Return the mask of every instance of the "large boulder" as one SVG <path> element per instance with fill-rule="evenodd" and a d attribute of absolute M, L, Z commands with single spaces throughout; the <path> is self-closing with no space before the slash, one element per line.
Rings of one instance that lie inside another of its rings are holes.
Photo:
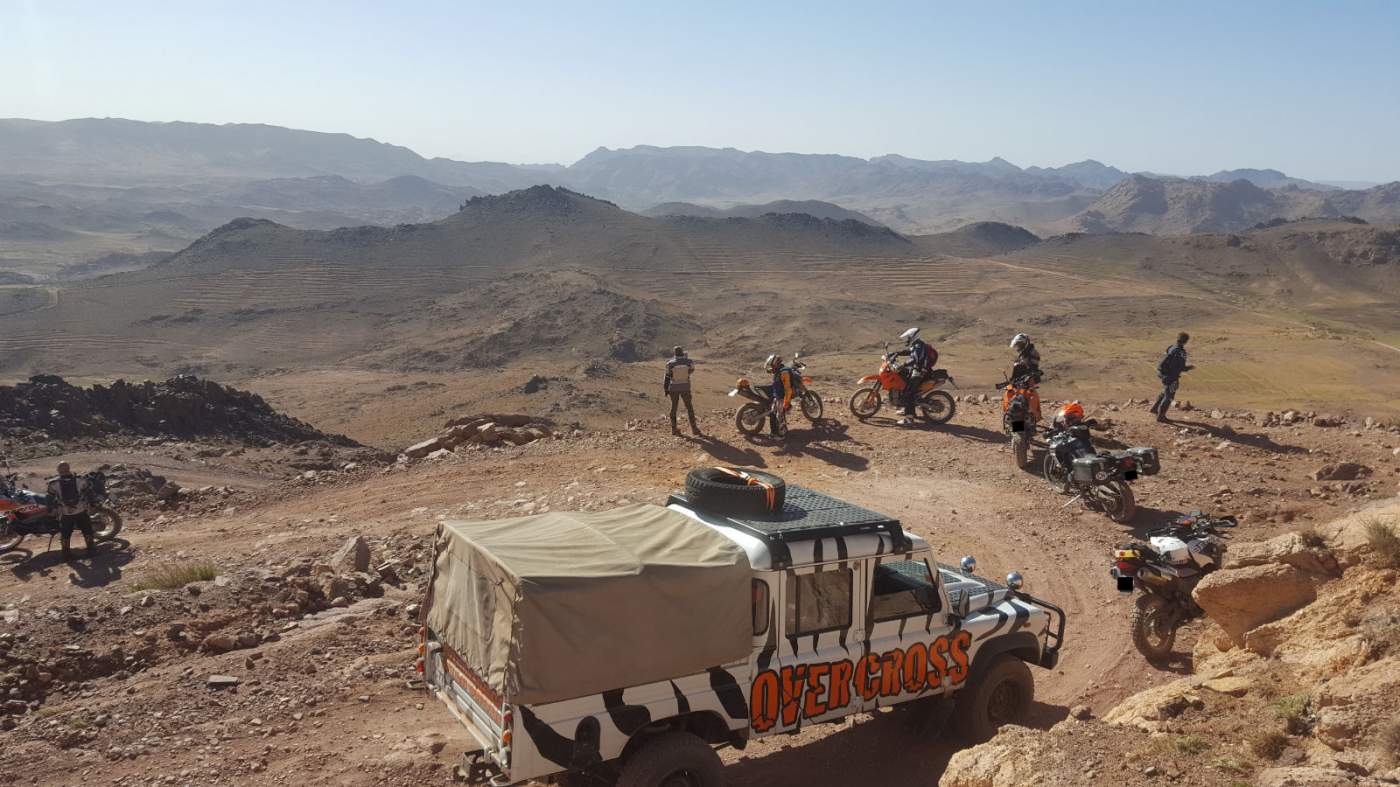
<path fill-rule="evenodd" d="M 434 437 L 408 447 L 404 452 L 409 458 L 415 459 L 425 457 L 430 453 L 444 447 L 440 438 Z"/>
<path fill-rule="evenodd" d="M 365 539 L 358 534 L 349 538 L 345 544 L 335 553 L 329 564 L 336 570 L 343 572 L 366 572 L 370 569 L 371 557 L 371 550 Z"/>
<path fill-rule="evenodd" d="M 1232 544 L 1226 555 L 1224 565 L 1226 569 L 1272 564 L 1290 565 L 1308 573 L 1331 577 L 1340 576 L 1339 563 L 1327 548 L 1319 546 L 1309 546 L 1306 538 L 1301 533 L 1287 533 L 1265 541 Z"/>
<path fill-rule="evenodd" d="M 1246 635 L 1251 629 L 1286 615 L 1312 602 L 1316 597 L 1316 576 L 1291 565 L 1283 564 L 1265 564 L 1217 571 L 1204 577 L 1192 593 L 1195 601 L 1229 636 L 1236 646 L 1244 645 Z"/>
<path fill-rule="evenodd" d="M 1310 475 L 1316 481 L 1351 481 L 1372 475 L 1372 469 L 1368 466 L 1353 462 L 1342 462 L 1340 463 L 1325 465 Z"/>

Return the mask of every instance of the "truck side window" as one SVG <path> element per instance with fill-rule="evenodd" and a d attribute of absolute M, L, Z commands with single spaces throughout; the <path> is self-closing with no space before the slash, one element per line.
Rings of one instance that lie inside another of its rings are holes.
<path fill-rule="evenodd" d="M 876 566 L 873 580 L 870 613 L 872 621 L 887 621 L 914 615 L 926 615 L 939 611 L 941 602 L 926 561 L 893 560 Z"/>
<path fill-rule="evenodd" d="M 752 582 L 752 631 L 755 636 L 762 635 L 769 629 L 769 589 L 767 583 L 755 578 Z"/>
<path fill-rule="evenodd" d="M 851 624 L 852 570 L 848 569 L 819 571 L 809 574 L 789 575 L 788 594 L 789 599 L 786 609 L 786 636 L 795 636 L 845 628 Z"/>

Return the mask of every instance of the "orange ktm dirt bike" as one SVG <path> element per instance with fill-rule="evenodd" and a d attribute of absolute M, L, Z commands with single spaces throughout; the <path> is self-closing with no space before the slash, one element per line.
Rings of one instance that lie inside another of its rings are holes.
<path fill-rule="evenodd" d="M 882 356 L 882 361 L 878 373 L 861 377 L 857 382 L 861 386 L 852 395 L 849 401 L 849 409 L 856 418 L 863 421 L 877 414 L 887 396 L 891 407 L 902 406 L 905 395 L 909 394 L 907 381 L 896 364 L 894 354 L 887 353 Z M 945 369 L 935 369 L 922 381 L 916 394 L 916 409 L 922 419 L 934 424 L 946 424 L 955 414 L 955 402 L 951 395 L 940 389 L 947 384 L 957 385 L 952 377 Z"/>
<path fill-rule="evenodd" d="M 742 434 L 753 436 L 762 432 L 768 415 L 776 410 L 780 433 L 786 435 L 786 413 L 781 410 L 780 402 L 775 402 L 762 387 L 754 387 L 748 377 L 741 377 L 728 395 L 732 397 L 742 397 L 750 400 L 741 406 L 736 414 L 736 427 Z M 810 389 L 812 378 L 805 374 L 806 365 L 797 360 L 796 355 L 790 368 L 797 371 L 801 379 L 802 390 L 794 392 L 794 399 L 807 419 L 814 424 L 821 420 L 823 412 L 823 403 L 820 396 Z"/>
<path fill-rule="evenodd" d="M 1003 430 L 1008 436 L 1017 467 L 1024 468 L 1028 465 L 1030 445 L 1042 420 L 1041 406 L 1037 386 L 1043 375 L 1038 369 L 996 385 L 998 389 L 1004 389 L 1002 402 L 1003 416 Z"/>

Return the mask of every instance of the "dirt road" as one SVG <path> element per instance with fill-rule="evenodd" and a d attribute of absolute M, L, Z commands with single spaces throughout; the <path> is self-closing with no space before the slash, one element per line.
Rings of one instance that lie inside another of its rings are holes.
<path fill-rule="evenodd" d="M 1142 511 L 1125 527 L 1054 494 L 1037 474 L 1016 469 L 1000 435 L 995 404 L 962 403 L 952 425 L 903 431 L 881 416 L 864 425 L 828 406 L 843 423 L 795 429 L 785 444 L 737 439 L 726 416 L 708 414 L 701 423 L 717 438 L 673 438 L 660 423 L 391 469 L 324 474 L 317 481 L 264 484 L 255 503 L 195 517 L 132 516 L 122 541 L 89 563 L 66 567 L 51 553 L 0 555 L 0 598 L 16 620 L 0 625 L 7 646 L 59 660 L 68 647 L 103 654 L 115 645 L 140 655 L 134 665 L 64 682 L 10 732 L 0 732 L 0 781 L 27 784 L 306 784 L 365 785 L 444 783 L 463 740 L 449 715 L 412 687 L 413 626 L 406 608 L 420 598 L 422 574 L 406 573 L 402 587 L 384 587 L 384 595 L 290 620 L 255 647 L 220 653 L 179 647 L 181 629 L 260 627 L 265 585 L 304 558 L 324 561 L 349 535 L 362 534 L 383 557 L 421 566 L 435 522 L 446 517 L 488 518 L 568 508 L 599 509 L 635 501 L 661 501 L 697 465 L 724 463 L 764 467 L 787 478 L 892 514 L 931 542 L 945 563 L 972 553 L 986 576 L 1022 571 L 1030 590 L 1064 607 L 1070 621 L 1062 661 L 1053 672 L 1038 671 L 1034 725 L 1051 725 L 1079 703 L 1103 711 L 1122 697 L 1176 675 L 1149 667 L 1131 647 L 1126 628 L 1128 605 L 1107 576 L 1109 548 L 1193 507 L 1243 513 L 1242 538 L 1262 537 L 1346 510 L 1362 497 L 1309 494 L 1304 474 L 1328 457 L 1346 452 L 1378 469 L 1366 494 L 1394 494 L 1393 434 L 1380 432 L 1361 439 L 1309 426 L 1271 429 L 1191 413 L 1181 425 L 1159 426 L 1137 411 L 1099 413 L 1116 422 L 1106 439 L 1161 448 L 1164 473 L 1135 483 Z M 725 753 L 731 784 L 776 785 L 834 783 L 935 785 L 952 744 L 919 740 L 892 719 L 866 717 Z M 209 560 L 228 581 L 198 583 L 199 592 L 138 590 L 160 567 Z M 220 479 L 217 464 L 199 469 L 199 481 L 249 484 L 256 478 Z M 205 684 L 214 673 L 241 678 L 236 690 L 214 691 Z"/>

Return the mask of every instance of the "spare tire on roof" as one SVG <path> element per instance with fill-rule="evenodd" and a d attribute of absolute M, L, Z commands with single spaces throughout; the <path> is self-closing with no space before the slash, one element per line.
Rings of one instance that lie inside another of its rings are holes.
<path fill-rule="evenodd" d="M 698 510 L 730 515 L 762 517 L 781 512 L 785 501 L 785 483 L 780 477 L 759 471 L 732 467 L 695 468 L 686 476 L 686 496 L 690 503 Z"/>

